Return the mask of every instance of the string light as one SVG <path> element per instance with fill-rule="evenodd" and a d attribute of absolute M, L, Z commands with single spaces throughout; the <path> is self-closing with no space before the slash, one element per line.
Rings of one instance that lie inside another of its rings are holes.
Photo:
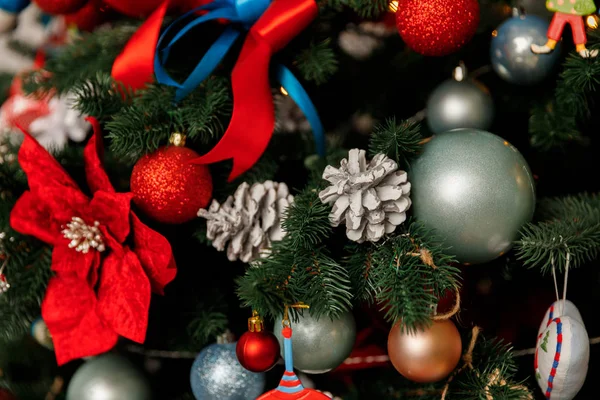
<path fill-rule="evenodd" d="M 591 29 L 597 29 L 599 25 L 598 22 L 598 16 L 594 15 L 589 15 L 586 19 L 586 25 Z"/>
<path fill-rule="evenodd" d="M 398 9 L 398 1 L 396 0 L 394 0 L 390 2 L 389 3 L 388 7 L 389 11 L 390 11 L 395 13 Z"/>
<path fill-rule="evenodd" d="M 280 87 L 280 91 L 283 95 L 287 96 L 289 95 L 286 89 L 282 86 Z"/>

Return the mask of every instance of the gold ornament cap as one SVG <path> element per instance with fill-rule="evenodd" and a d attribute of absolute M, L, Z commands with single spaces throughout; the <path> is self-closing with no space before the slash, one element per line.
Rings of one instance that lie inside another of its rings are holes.
<path fill-rule="evenodd" d="M 249 332 L 262 332 L 264 329 L 264 323 L 262 318 L 256 310 L 253 310 L 252 315 L 252 317 L 248 318 L 248 328 Z"/>
<path fill-rule="evenodd" d="M 172 133 L 169 139 L 169 143 L 175 146 L 180 147 L 184 147 L 186 142 L 186 135 L 182 133 L 176 132 Z"/>

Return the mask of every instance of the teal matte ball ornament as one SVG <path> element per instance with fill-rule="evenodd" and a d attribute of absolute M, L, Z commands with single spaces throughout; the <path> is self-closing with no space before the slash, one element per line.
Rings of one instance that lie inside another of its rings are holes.
<path fill-rule="evenodd" d="M 533 176 L 526 161 L 516 148 L 503 139 L 489 132 L 473 129 L 458 129 L 433 136 L 424 147 L 422 155 L 413 163 L 409 176 L 412 186 L 413 212 L 418 222 L 433 230 L 460 262 L 468 264 L 476 264 L 490 261 L 507 252 L 518 237 L 518 233 L 522 226 L 531 220 L 535 206 L 535 192 Z"/>
<path fill-rule="evenodd" d="M 149 384 L 142 373 L 126 358 L 115 354 L 106 354 L 93 358 L 84 363 L 76 372 L 68 386 L 66 400 L 152 400 L 152 394 Z"/>
<path fill-rule="evenodd" d="M 293 344 L 292 348 L 294 368 L 307 374 L 319 374 L 328 372 L 342 364 L 351 353 L 356 337 L 356 330 L 355 321 L 352 313 L 348 311 L 343 313 L 340 318 L 333 320 L 326 316 L 322 316 L 318 319 L 310 315 L 309 311 L 305 310 L 297 321 L 292 320 L 293 338 Z M 284 340 L 280 324 L 276 324 L 273 331 L 280 343 L 282 355 L 284 351 Z M 275 320 L 281 322 L 281 317 Z"/>

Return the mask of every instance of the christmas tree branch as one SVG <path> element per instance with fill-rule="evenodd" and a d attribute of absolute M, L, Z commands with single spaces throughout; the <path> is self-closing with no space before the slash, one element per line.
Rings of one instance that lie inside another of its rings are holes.
<path fill-rule="evenodd" d="M 530 139 L 533 146 L 540 150 L 547 150 L 570 141 L 578 141 L 582 139 L 578 123 L 587 118 L 589 111 L 589 98 L 600 86 L 600 62 L 597 58 L 587 59 L 583 58 L 573 51 L 566 59 L 554 94 L 554 98 L 545 105 L 534 109 L 529 125 Z M 589 42 L 588 46 L 593 49 L 600 48 L 600 32 L 592 29 L 587 32 Z"/>
<path fill-rule="evenodd" d="M 373 253 L 370 263 L 371 287 L 375 287 L 375 298 L 385 312 L 386 319 L 393 323 L 400 321 L 404 329 L 412 332 L 431 323 L 432 311 L 436 309 L 439 299 L 444 296 L 447 290 L 458 290 L 459 270 L 449 264 L 456 261 L 450 256 L 446 255 L 443 248 L 435 243 L 432 234 L 416 224 L 410 224 L 404 233 L 390 239 L 378 247 Z"/>
<path fill-rule="evenodd" d="M 374 131 L 370 139 L 369 150 L 370 156 L 372 157 L 380 153 L 384 154 L 391 158 L 403 166 L 409 165 L 410 160 L 419 154 L 422 147 L 424 138 L 421 134 L 419 124 L 406 121 L 397 122 L 395 118 L 390 118 L 383 124 L 379 124 L 375 126 Z"/>
<path fill-rule="evenodd" d="M 110 29 L 99 29 L 92 33 L 82 33 L 81 37 L 75 40 L 69 45 L 62 48 L 61 52 L 47 60 L 43 70 L 35 70 L 25 76 L 23 89 L 29 93 L 39 92 L 44 93 L 55 91 L 59 94 L 65 93 L 73 89 L 73 87 L 94 78 L 100 71 L 109 74 L 115 59 L 131 36 L 137 29 L 140 24 L 127 22 L 116 25 Z"/>
<path fill-rule="evenodd" d="M 531 267 L 539 267 L 545 273 L 550 272 L 553 261 L 558 271 L 564 271 L 567 261 L 567 255 L 569 255 L 570 267 L 577 267 L 597 257 L 600 251 L 600 199 L 598 195 L 582 194 L 574 196 L 541 200 L 539 205 L 541 221 L 527 225 L 523 230 L 521 239 L 516 244 L 517 254 L 524 264 Z"/>
<path fill-rule="evenodd" d="M 289 207 L 282 227 L 288 232 L 283 240 L 274 244 L 271 254 L 266 258 L 255 263 L 238 282 L 238 294 L 245 305 L 257 310 L 263 314 L 276 318 L 283 312 L 284 305 L 302 302 L 310 305 L 311 315 L 335 317 L 350 308 L 352 295 L 350 291 L 350 281 L 346 269 L 331 257 L 324 244 L 332 231 L 329 220 L 329 207 L 320 202 L 317 188 L 309 187 L 295 197 L 294 203 Z"/>
<path fill-rule="evenodd" d="M 338 62 L 331 45 L 331 40 L 328 38 L 317 43 L 311 42 L 309 46 L 301 51 L 296 57 L 295 62 L 302 75 L 305 80 L 314 82 L 317 84 L 322 84 L 328 81 L 338 70 Z"/>
<path fill-rule="evenodd" d="M 206 81 L 175 108 L 172 104 L 175 95 L 174 88 L 159 85 L 151 85 L 144 91 L 135 97 L 132 104 L 121 109 L 106 125 L 108 136 L 111 140 L 111 149 L 116 156 L 133 160 L 137 160 L 143 154 L 154 151 L 159 147 L 167 144 L 170 134 L 174 132 L 183 132 L 193 141 L 204 144 L 209 143 L 222 133 L 224 129 L 224 119 L 230 115 L 230 101 L 226 80 L 222 78 L 213 78 Z"/>
<path fill-rule="evenodd" d="M 358 13 L 361 17 L 368 18 L 376 17 L 388 9 L 389 4 L 389 0 L 322 0 L 320 3 L 320 7 L 325 8 L 332 8 L 338 10 L 347 7 L 351 8 L 354 12 Z"/>

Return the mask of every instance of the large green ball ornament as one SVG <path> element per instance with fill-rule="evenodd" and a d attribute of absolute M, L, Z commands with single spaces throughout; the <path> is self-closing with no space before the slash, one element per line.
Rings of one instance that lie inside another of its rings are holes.
<path fill-rule="evenodd" d="M 89 360 L 77 370 L 70 383 L 67 390 L 67 400 L 148 400 L 152 398 L 149 384 L 141 372 L 124 357 L 114 354 L 105 354 Z"/>
<path fill-rule="evenodd" d="M 474 129 L 458 129 L 433 136 L 424 147 L 422 155 L 413 164 L 409 176 L 412 186 L 413 213 L 416 219 L 428 228 L 432 228 L 445 245 L 451 247 L 448 251 L 456 256 L 460 262 L 471 264 L 488 262 L 500 256 L 510 249 L 521 227 L 532 219 L 535 206 L 535 191 L 533 177 L 526 161 L 516 148 L 501 138 L 488 132 Z"/>
<path fill-rule="evenodd" d="M 318 319 L 314 318 L 308 311 L 304 311 L 297 321 L 292 321 L 293 336 L 292 345 L 294 368 L 309 374 L 316 374 L 325 373 L 341 365 L 351 352 L 356 338 L 356 329 L 354 317 L 351 312 L 346 312 L 338 319 L 333 320 L 326 316 L 322 316 Z M 283 356 L 284 346 L 281 325 L 276 323 L 274 332 L 280 344 Z"/>

